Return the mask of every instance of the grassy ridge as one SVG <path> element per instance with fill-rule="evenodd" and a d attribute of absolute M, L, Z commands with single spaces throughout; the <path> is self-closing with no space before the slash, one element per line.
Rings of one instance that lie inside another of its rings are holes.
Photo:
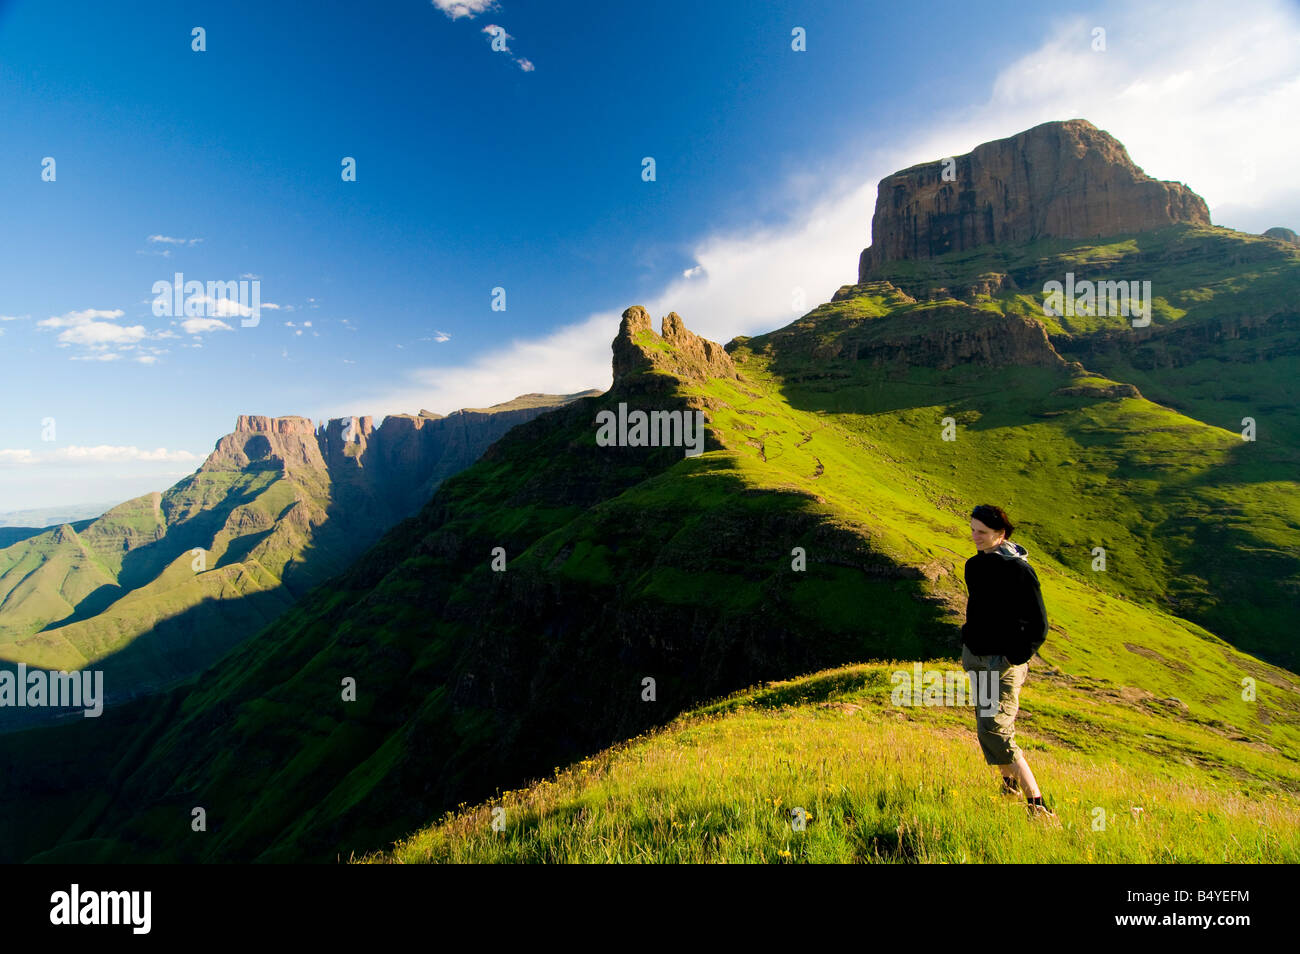
<path fill-rule="evenodd" d="M 598 753 L 522 790 L 506 791 L 477 806 L 463 807 L 384 851 L 360 859 L 368 863 L 837 863 L 880 862 L 999 863 L 1296 863 L 1300 855 L 1300 768 L 1270 747 L 1248 748 L 1165 713 L 1146 700 L 1048 670 L 1033 670 L 1022 696 L 1018 738 L 1058 816 L 1059 825 L 1026 818 L 1023 800 L 1005 798 L 978 751 L 969 708 L 893 705 L 891 673 L 912 664 L 889 662 L 844 667 L 744 691 L 681 716 L 666 727 Z M 796 828 L 794 808 L 803 809 L 804 829 Z M 939 660 L 925 665 L 948 670 L 952 664 Z"/>

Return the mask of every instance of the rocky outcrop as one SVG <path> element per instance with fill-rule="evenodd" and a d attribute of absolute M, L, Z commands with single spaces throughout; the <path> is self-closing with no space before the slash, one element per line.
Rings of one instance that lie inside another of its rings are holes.
<path fill-rule="evenodd" d="M 1294 245 L 1300 245 L 1300 236 L 1293 230 L 1283 227 L 1271 227 L 1261 234 L 1265 237 L 1270 238 L 1285 242 Z"/>
<path fill-rule="evenodd" d="M 642 306 L 631 306 L 623 313 L 619 332 L 612 345 L 614 382 L 616 386 L 634 375 L 657 370 L 699 383 L 713 377 L 736 378 L 736 367 L 723 346 L 690 332 L 676 312 L 671 312 L 662 319 L 660 336 L 655 334 L 649 315 Z"/>
<path fill-rule="evenodd" d="M 1210 225 L 1209 211 L 1203 199 L 1183 184 L 1152 179 L 1134 164 L 1120 142 L 1083 119 L 1043 124 L 1011 137 L 980 145 L 966 155 L 920 164 L 890 175 L 880 182 L 872 227 L 872 243 L 859 257 L 859 282 L 865 282 L 889 261 L 924 259 L 992 244 L 1022 243 L 1044 238 L 1079 239 L 1147 231 L 1179 223 Z"/>

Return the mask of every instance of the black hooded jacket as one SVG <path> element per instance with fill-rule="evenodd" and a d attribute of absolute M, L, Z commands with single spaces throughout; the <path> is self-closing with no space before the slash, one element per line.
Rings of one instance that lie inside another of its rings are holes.
<path fill-rule="evenodd" d="M 1048 622 L 1038 579 L 1028 562 L 1024 547 L 1005 541 L 989 551 L 978 553 L 965 562 L 965 579 L 969 595 L 966 621 L 962 628 L 962 642 L 976 655 L 1002 654 L 1013 666 L 1027 662 L 1044 642 L 1048 631 Z"/>

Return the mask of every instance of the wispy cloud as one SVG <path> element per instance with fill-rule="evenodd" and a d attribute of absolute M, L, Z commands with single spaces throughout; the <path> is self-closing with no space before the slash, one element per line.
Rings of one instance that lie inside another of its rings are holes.
<path fill-rule="evenodd" d="M 496 0 L 432 0 L 432 5 L 454 20 L 463 17 L 472 18 L 479 14 L 497 7 Z"/>
<path fill-rule="evenodd" d="M 502 27 L 496 24 L 489 24 L 479 31 L 488 35 L 494 51 L 510 53 L 509 41 L 516 39 Z M 525 57 L 514 57 L 514 62 L 525 72 L 535 72 L 535 65 Z"/>
<path fill-rule="evenodd" d="M 515 39 L 504 28 L 496 24 L 489 24 L 482 28 L 480 32 L 486 34 L 492 39 L 498 39 L 500 47 L 509 53 L 509 41 Z"/>
<path fill-rule="evenodd" d="M 182 450 L 169 450 L 161 447 L 151 451 L 131 446 L 102 445 L 92 446 L 70 445 L 43 452 L 35 452 L 30 449 L 0 449 L 0 467 L 33 466 L 44 464 L 71 465 L 90 463 L 112 463 L 130 461 L 161 462 L 201 462 L 205 456 Z"/>
<path fill-rule="evenodd" d="M 192 246 L 197 244 L 203 242 L 203 238 L 180 238 L 157 234 L 148 236 L 147 241 L 150 243 L 157 243 L 184 246 Z"/>
<path fill-rule="evenodd" d="M 52 316 L 37 323 L 39 327 L 60 328 L 79 326 L 98 319 L 105 319 L 112 320 L 122 317 L 125 313 L 120 309 L 109 310 L 93 309 L 87 309 L 79 311 L 70 311 L 61 316 Z"/>
<path fill-rule="evenodd" d="M 464 18 L 472 19 L 480 14 L 498 9 L 498 4 L 493 0 L 432 0 L 432 5 L 453 20 Z M 493 51 L 511 53 L 509 41 L 516 39 L 498 24 L 488 24 L 479 31 L 488 35 L 493 44 Z M 535 72 L 535 65 L 528 58 L 516 56 L 512 59 L 523 72 Z"/>

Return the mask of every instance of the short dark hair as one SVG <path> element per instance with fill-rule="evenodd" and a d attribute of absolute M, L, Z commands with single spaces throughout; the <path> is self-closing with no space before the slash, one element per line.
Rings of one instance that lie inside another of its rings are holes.
<path fill-rule="evenodd" d="M 974 508 L 971 514 L 972 518 L 978 520 L 993 530 L 1003 530 L 1006 538 L 1010 538 L 1015 528 L 1007 514 L 999 506 L 988 504 L 980 504 Z"/>

